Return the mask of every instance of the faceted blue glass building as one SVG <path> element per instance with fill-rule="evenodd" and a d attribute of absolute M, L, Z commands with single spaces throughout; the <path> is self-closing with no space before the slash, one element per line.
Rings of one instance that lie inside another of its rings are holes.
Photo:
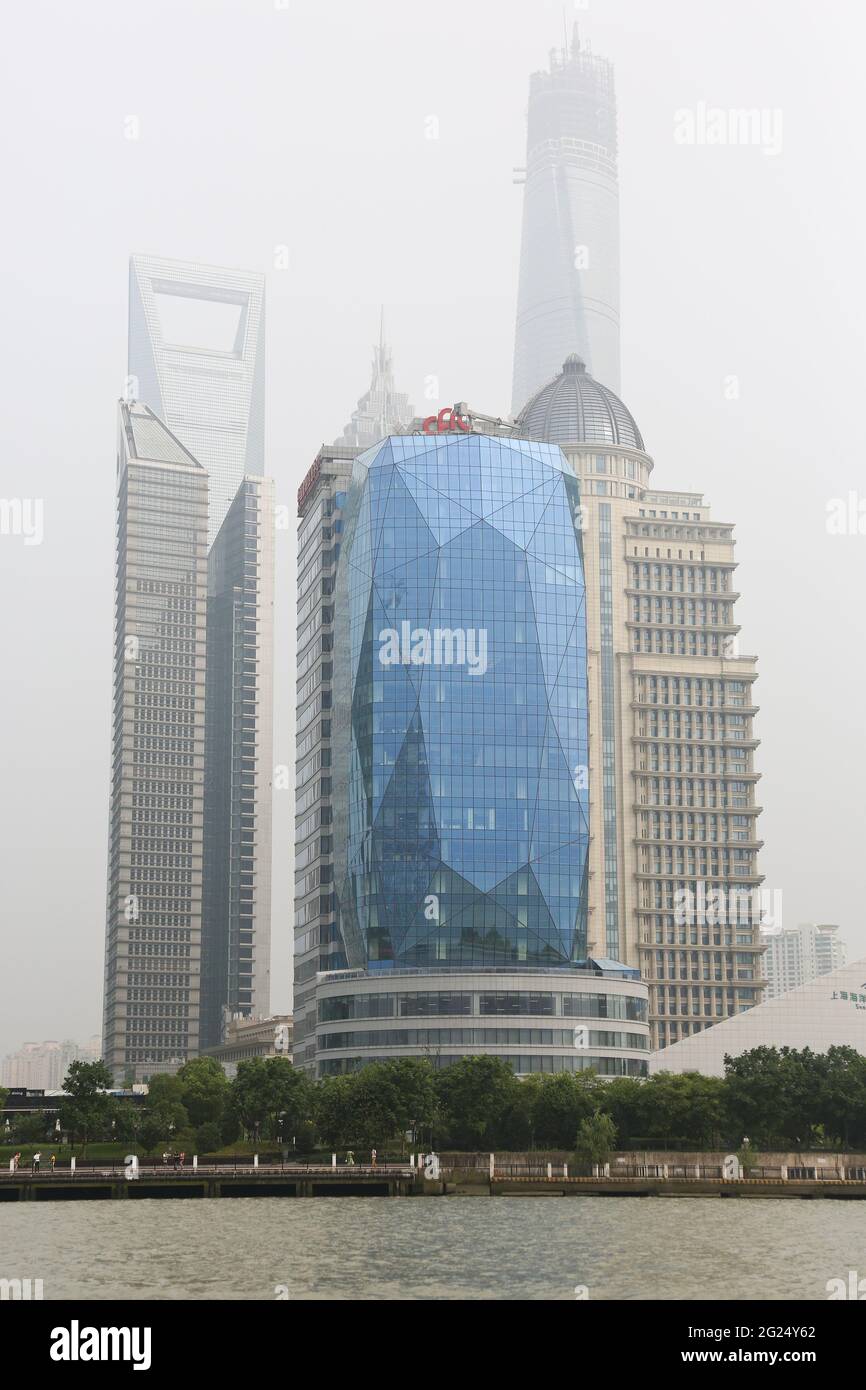
<path fill-rule="evenodd" d="M 355 460 L 334 598 L 333 816 L 334 892 L 346 966 L 372 973 L 409 969 L 567 968 L 586 959 L 586 888 L 589 827 L 585 594 L 578 484 L 558 446 L 473 433 L 390 437 Z"/>

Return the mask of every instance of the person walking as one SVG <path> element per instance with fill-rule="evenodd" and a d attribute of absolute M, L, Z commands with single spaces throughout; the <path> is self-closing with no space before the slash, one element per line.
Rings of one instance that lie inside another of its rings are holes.
<path fill-rule="evenodd" d="M 57 1157 L 55 1153 L 50 1154 L 50 1164 L 52 1172 L 54 1171 L 56 1167 Z"/>
<path fill-rule="evenodd" d="M 20 1166 L 21 1154 L 19 1150 L 13 1157 L 13 1171 L 17 1171 Z"/>
<path fill-rule="evenodd" d="M 32 1171 L 35 1173 L 40 1170 L 41 1158 L 41 1152 L 34 1152 L 32 1159 Z"/>
<path fill-rule="evenodd" d="M 377 1149 L 373 1148 L 371 1152 L 371 1165 L 374 1169 L 377 1165 Z"/>

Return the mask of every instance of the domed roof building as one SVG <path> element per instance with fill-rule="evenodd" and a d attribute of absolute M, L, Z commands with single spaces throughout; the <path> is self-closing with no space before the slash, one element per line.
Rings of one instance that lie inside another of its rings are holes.
<path fill-rule="evenodd" d="M 518 436 L 561 448 L 579 483 L 582 544 L 587 600 L 590 825 L 588 937 L 592 951 L 639 968 L 650 992 L 649 1018 L 656 1051 L 682 1040 L 759 1003 L 764 981 L 758 911 L 742 900 L 759 883 L 753 688 L 756 658 L 738 654 L 733 526 L 713 520 L 702 494 L 653 486 L 654 464 L 635 419 L 618 395 L 588 372 L 583 358 L 572 352 L 556 376 L 533 394 L 513 423 Z M 709 929 L 699 920 L 701 883 L 736 896 L 737 932 Z M 698 952 L 689 970 L 702 986 L 673 986 L 672 944 Z M 696 905 L 687 930 L 676 920 L 676 894 L 685 890 Z"/>
<path fill-rule="evenodd" d="M 561 373 L 533 396 L 516 418 L 522 437 L 562 444 L 589 443 L 645 451 L 642 435 L 631 413 L 615 393 L 588 374 L 585 363 L 575 352 L 564 361 Z"/>

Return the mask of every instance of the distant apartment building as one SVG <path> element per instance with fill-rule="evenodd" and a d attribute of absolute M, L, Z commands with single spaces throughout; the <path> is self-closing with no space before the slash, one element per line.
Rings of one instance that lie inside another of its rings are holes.
<path fill-rule="evenodd" d="M 60 1089 L 72 1061 L 83 1061 L 90 1062 L 99 1060 L 101 1053 L 101 1039 L 97 1035 L 85 1043 L 79 1043 L 71 1040 L 35 1042 L 25 1042 L 20 1049 L 6 1057 L 0 1064 L 0 1086 L 51 1091 Z"/>
<path fill-rule="evenodd" d="M 777 928 L 762 932 L 762 940 L 766 946 L 765 965 L 768 998 L 776 998 L 817 978 L 840 968 L 846 964 L 846 945 L 839 935 L 839 925 L 806 923 L 790 928 Z"/>
<path fill-rule="evenodd" d="M 103 1057 L 117 1081 L 139 1080 L 181 1064 L 199 1051 L 205 715 L 205 649 L 207 606 L 207 473 L 148 406 L 121 401 L 119 425 L 114 687 L 104 1010 Z"/>

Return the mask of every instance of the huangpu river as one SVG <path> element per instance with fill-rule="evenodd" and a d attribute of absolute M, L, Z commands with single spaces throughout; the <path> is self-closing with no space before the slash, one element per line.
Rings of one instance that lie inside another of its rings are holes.
<path fill-rule="evenodd" d="M 827 1281 L 866 1275 L 866 1203 L 833 1201 L 681 1199 L 452 1197 L 448 1198 L 162 1200 L 11 1204 L 0 1207 L 0 1278 L 43 1279 L 44 1299 L 323 1300 L 671 1300 L 828 1299 Z"/>

